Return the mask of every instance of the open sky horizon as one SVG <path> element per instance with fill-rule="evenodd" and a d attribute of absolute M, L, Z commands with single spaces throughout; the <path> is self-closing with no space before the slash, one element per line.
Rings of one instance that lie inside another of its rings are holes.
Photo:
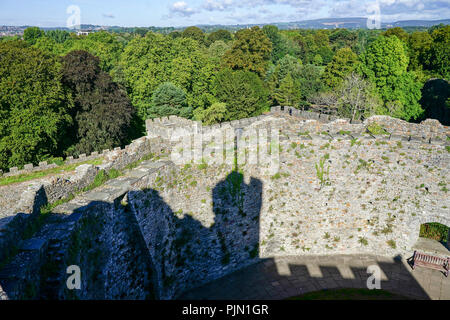
<path fill-rule="evenodd" d="M 155 26 L 159 27 L 218 24 L 228 25 L 239 24 L 255 24 L 299 21 L 326 18 L 368 17 L 375 13 L 374 9 L 379 8 L 381 22 L 392 22 L 402 20 L 435 20 L 446 19 L 450 17 L 450 0 L 319 0 L 173 0 L 167 1 L 145 0 L 129 0 L 125 1 L 115 0 L 42 0 L 38 1 L 26 0 L 0 0 L 0 25 L 30 25 L 42 27 L 66 27 L 68 19 L 75 13 L 73 5 L 79 8 L 81 24 L 132 27 L 144 27 Z"/>

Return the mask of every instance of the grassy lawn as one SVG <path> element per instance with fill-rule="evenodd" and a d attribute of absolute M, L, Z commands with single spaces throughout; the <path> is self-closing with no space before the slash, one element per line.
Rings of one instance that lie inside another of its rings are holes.
<path fill-rule="evenodd" d="M 347 288 L 345 289 L 325 290 L 307 293 L 303 295 L 292 297 L 286 300 L 409 300 L 409 298 L 391 293 L 387 291 L 383 290 L 355 289 L 357 288 Z"/>
<path fill-rule="evenodd" d="M 96 158 L 98 159 L 88 160 L 88 161 L 71 164 L 63 165 L 57 167 L 34 172 L 20 174 L 20 175 L 13 176 L 0 178 L 0 186 L 27 181 L 47 176 L 47 175 L 56 174 L 73 171 L 77 167 L 81 165 L 86 164 L 98 165 L 103 162 L 103 158 Z"/>

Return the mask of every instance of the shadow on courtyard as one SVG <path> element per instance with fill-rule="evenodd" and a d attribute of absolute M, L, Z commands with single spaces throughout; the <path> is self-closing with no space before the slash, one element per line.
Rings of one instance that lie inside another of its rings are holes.
<path fill-rule="evenodd" d="M 165 202 L 155 190 L 145 190 L 153 194 L 151 211 L 163 216 L 174 228 L 168 232 L 178 233 L 171 251 L 172 255 L 153 263 L 162 267 L 159 271 L 162 280 L 183 277 L 182 285 L 175 288 L 173 292 L 175 299 L 187 300 L 194 299 L 283 299 L 318 290 L 340 288 L 360 288 L 367 289 L 367 282 L 372 273 L 368 273 L 368 266 L 378 266 L 381 271 L 380 288 L 407 297 L 419 299 L 428 299 L 432 298 L 411 273 L 401 257 L 391 259 L 360 255 L 311 256 L 276 258 L 259 258 L 260 219 L 262 203 L 262 182 L 252 177 L 247 185 L 241 173 L 234 171 L 213 188 L 212 194 L 214 217 L 214 224 L 207 228 L 189 214 L 179 218 Z M 164 227 L 157 231 L 153 243 L 156 249 L 154 257 L 163 256 L 156 253 L 165 251 L 162 245 L 169 235 Z M 443 275 L 436 271 L 433 275 L 437 285 L 444 281 Z M 179 270 L 175 268 L 167 269 L 167 265 L 182 266 Z M 142 228 L 143 222 L 138 222 Z M 425 277 L 431 277 L 428 272 Z M 422 271 L 416 270 L 417 275 Z M 144 225 L 144 238 L 146 233 Z M 186 270 L 190 273 L 187 277 Z"/>

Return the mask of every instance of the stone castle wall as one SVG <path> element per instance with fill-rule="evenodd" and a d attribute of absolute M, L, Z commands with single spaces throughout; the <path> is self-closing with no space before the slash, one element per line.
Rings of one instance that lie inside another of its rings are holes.
<path fill-rule="evenodd" d="M 230 273 L 262 258 L 284 255 L 322 255 L 368 253 L 388 256 L 409 255 L 418 236 L 420 223 L 437 222 L 450 225 L 450 201 L 448 195 L 450 170 L 449 129 L 430 119 L 416 125 L 383 116 L 372 117 L 361 123 L 275 106 L 270 114 L 208 127 L 177 117 L 147 121 L 148 137 L 132 152 L 117 151 L 109 154 L 103 168 L 122 167 L 150 150 L 169 148 L 186 133 L 213 133 L 217 130 L 245 128 L 280 128 L 280 166 L 278 174 L 270 175 L 258 166 L 247 164 L 240 166 L 240 173 L 234 172 L 231 165 L 206 165 L 190 164 L 178 166 L 171 162 L 146 161 L 125 176 L 108 182 L 103 186 L 58 207 L 54 211 L 62 215 L 62 220 L 47 225 L 24 244 L 13 266 L 28 276 L 9 285 L 10 298 L 20 298 L 30 283 L 47 283 L 42 287 L 34 289 L 43 297 L 47 291 L 58 298 L 109 299 L 175 298 L 187 290 Z M 86 273 L 82 291 L 64 290 L 65 267 L 69 264 L 78 264 Z M 375 136 L 366 130 L 373 121 L 384 128 L 388 134 Z M 326 173 L 321 184 L 317 170 L 322 159 Z M 51 276 L 41 270 L 56 263 L 58 271 Z M 47 284 L 53 278 L 54 288 Z M 36 261 L 32 265 L 23 261 Z"/>
<path fill-rule="evenodd" d="M 159 154 L 163 151 L 167 151 L 165 143 L 159 138 L 151 138 L 143 137 L 134 141 L 124 149 L 118 148 L 112 151 L 105 151 L 102 155 L 104 159 L 103 164 L 96 166 L 88 164 L 81 165 L 76 168 L 74 172 L 54 176 L 24 183 L 26 189 L 22 190 L 18 188 L 17 192 L 20 193 L 18 203 L 10 203 L 10 207 L 2 207 L 0 214 L 0 262 L 8 257 L 10 253 L 17 249 L 17 245 L 21 240 L 24 234 L 37 222 L 41 206 L 66 198 L 78 192 L 92 183 L 100 170 L 104 170 L 107 173 L 112 169 L 120 170 L 132 163 L 151 153 L 155 154 Z"/>
<path fill-rule="evenodd" d="M 450 145 L 449 141 L 450 133 L 450 128 L 442 125 L 436 120 L 428 119 L 419 124 L 411 123 L 398 119 L 387 116 L 372 116 L 363 122 L 359 121 L 355 121 L 326 114 L 300 110 L 292 107 L 272 107 L 270 113 L 255 117 L 227 122 L 222 123 L 210 126 L 202 126 L 201 122 L 192 121 L 175 116 L 158 119 L 150 119 L 146 121 L 146 127 L 148 136 L 157 136 L 167 140 L 173 139 L 175 140 L 187 134 L 209 133 L 215 130 L 245 128 L 256 123 L 269 120 L 270 118 L 280 116 L 291 117 L 298 120 L 298 129 L 311 134 L 326 132 L 330 134 L 337 134 L 341 131 L 347 131 L 355 136 L 361 135 L 367 133 L 367 127 L 372 123 L 376 123 L 382 126 L 386 130 L 388 134 L 376 138 L 403 140 L 446 145 Z"/>

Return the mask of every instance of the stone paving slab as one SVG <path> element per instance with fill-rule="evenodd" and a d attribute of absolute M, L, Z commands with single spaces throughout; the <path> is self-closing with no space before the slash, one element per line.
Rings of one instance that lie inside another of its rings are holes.
<path fill-rule="evenodd" d="M 286 257 L 262 260 L 256 264 L 237 271 L 232 274 L 180 295 L 179 299 L 206 299 L 211 300 L 222 299 L 245 300 L 260 299 L 264 300 L 283 299 L 309 292 L 326 289 L 349 288 L 367 288 L 367 278 L 372 275 L 367 272 L 367 267 L 373 264 L 381 268 L 381 288 L 413 299 L 450 299 L 450 279 L 437 271 L 421 268 L 411 269 L 404 259 L 364 255 L 350 255 L 333 257 L 319 256 Z M 285 271 L 286 265 L 290 274 L 280 276 L 278 269 Z M 277 268 L 277 263 L 281 264 L 283 268 Z M 321 276 L 316 275 L 319 271 Z"/>

